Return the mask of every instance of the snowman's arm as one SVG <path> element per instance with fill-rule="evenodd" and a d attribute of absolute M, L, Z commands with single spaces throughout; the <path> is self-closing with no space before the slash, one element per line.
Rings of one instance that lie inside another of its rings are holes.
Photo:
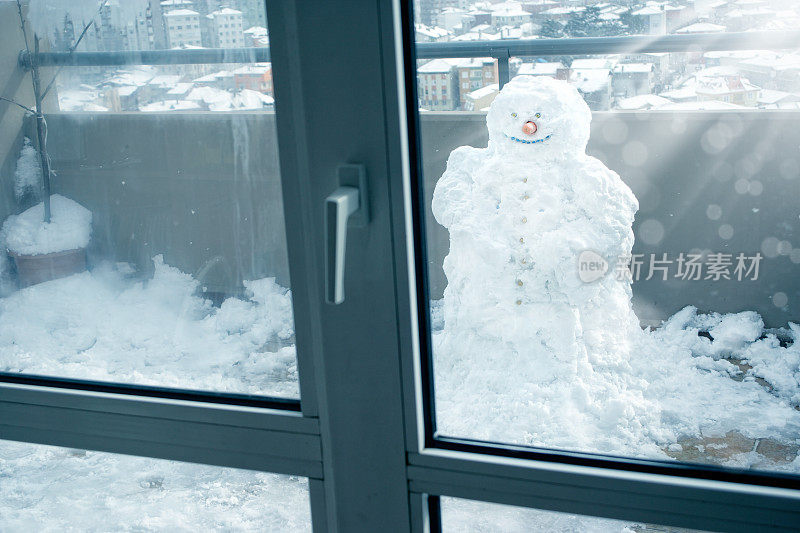
<path fill-rule="evenodd" d="M 575 186 L 576 199 L 590 222 L 596 236 L 594 244 L 595 251 L 603 255 L 616 256 L 629 254 L 633 238 L 632 227 L 635 215 L 638 209 L 638 201 L 630 189 L 615 172 L 609 169 L 598 160 L 591 157 L 588 159 L 584 179 L 579 179 Z"/>
<path fill-rule="evenodd" d="M 471 197 L 474 171 L 477 167 L 477 160 L 480 150 L 470 146 L 462 146 L 452 151 L 448 159 L 446 170 L 436 184 L 431 205 L 433 214 L 437 222 L 446 228 L 450 228 L 454 223 L 459 215 L 465 212 Z"/>

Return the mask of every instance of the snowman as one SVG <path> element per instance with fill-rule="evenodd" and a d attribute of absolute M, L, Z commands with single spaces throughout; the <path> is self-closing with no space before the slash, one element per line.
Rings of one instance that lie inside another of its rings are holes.
<path fill-rule="evenodd" d="M 467 352 L 481 352 L 497 358 L 497 364 L 531 363 L 532 379 L 550 381 L 601 367 L 611 368 L 626 363 L 631 337 L 639 330 L 638 321 L 632 310 L 630 281 L 615 274 L 625 270 L 625 257 L 630 255 L 634 239 L 632 225 L 638 201 L 617 174 L 586 153 L 591 117 L 590 110 L 575 88 L 565 82 L 545 77 L 519 76 L 504 86 L 492 104 L 487 115 L 488 148 L 459 147 L 450 154 L 446 170 L 435 187 L 432 208 L 436 220 L 450 232 L 450 251 L 443 263 L 448 282 L 443 301 L 444 326 L 436 351 L 446 357 L 471 357 Z"/>

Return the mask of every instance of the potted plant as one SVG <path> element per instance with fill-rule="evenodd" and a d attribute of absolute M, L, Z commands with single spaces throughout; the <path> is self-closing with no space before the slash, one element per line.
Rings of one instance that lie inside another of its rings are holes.
<path fill-rule="evenodd" d="M 34 117 L 38 152 L 29 139 L 25 138 L 15 172 L 15 191 L 18 201 L 24 198 L 42 199 L 39 203 L 19 214 L 10 216 L 3 222 L 0 237 L 2 244 L 15 263 L 19 284 L 23 287 L 77 273 L 86 269 L 86 249 L 90 241 L 92 216 L 91 212 L 76 202 L 60 195 L 51 195 L 51 178 L 53 174 L 47 149 L 47 124 L 42 109 L 42 102 L 52 88 L 59 73 L 60 68 L 46 87 L 42 88 L 41 72 L 39 62 L 40 38 L 37 32 L 33 31 L 33 51 L 31 47 L 21 0 L 16 0 L 17 10 L 25 44 L 25 59 L 30 69 L 35 106 L 31 108 L 11 99 L 0 96 L 0 100 L 20 107 Z M 32 6 L 43 20 L 52 11 L 66 9 L 41 0 Z M 92 17 L 68 52 L 73 53 L 96 18 Z M 97 16 L 109 0 L 103 0 L 97 10 Z M 98 0 L 90 0 L 96 9 Z"/>

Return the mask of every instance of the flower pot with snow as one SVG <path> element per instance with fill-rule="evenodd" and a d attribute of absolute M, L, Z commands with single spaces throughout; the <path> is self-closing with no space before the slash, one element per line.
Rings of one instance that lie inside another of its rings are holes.
<path fill-rule="evenodd" d="M 81 272 L 86 269 L 86 248 L 90 241 L 92 215 L 90 211 L 72 200 L 56 194 L 50 197 L 51 215 L 51 222 L 43 222 L 44 204 L 40 203 L 19 214 L 8 217 L 3 224 L 0 236 L 9 254 L 14 260 L 20 287 L 26 287 Z"/>

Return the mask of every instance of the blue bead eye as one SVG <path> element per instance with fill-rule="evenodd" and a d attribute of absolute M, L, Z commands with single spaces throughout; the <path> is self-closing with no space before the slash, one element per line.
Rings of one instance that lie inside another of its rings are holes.
<path fill-rule="evenodd" d="M 541 114 L 540 113 L 536 113 L 535 116 L 535 118 L 540 118 L 541 116 Z"/>
<path fill-rule="evenodd" d="M 511 115 L 514 119 L 515 118 L 518 116 L 516 112 L 512 112 Z"/>

